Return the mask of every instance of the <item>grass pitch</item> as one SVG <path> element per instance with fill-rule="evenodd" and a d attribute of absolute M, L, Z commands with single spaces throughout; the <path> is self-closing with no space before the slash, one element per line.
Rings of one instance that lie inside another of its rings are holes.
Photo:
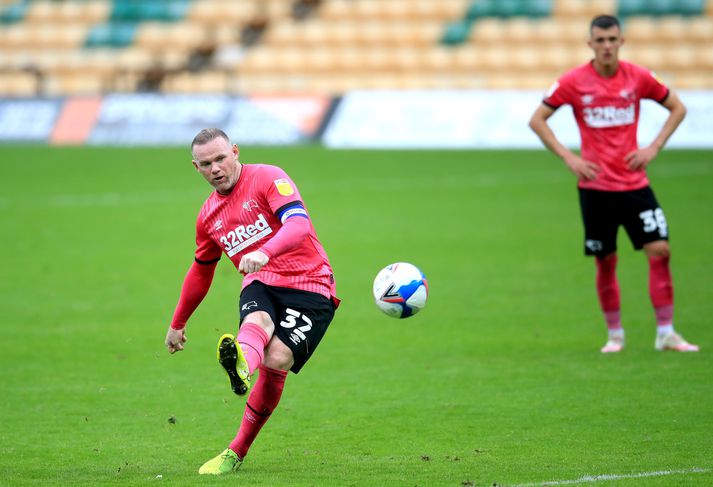
<path fill-rule="evenodd" d="M 281 403 L 235 477 L 199 478 L 197 468 L 228 445 L 239 423 L 245 401 L 233 395 L 215 359 L 215 342 L 222 333 L 236 331 L 240 276 L 225 258 L 219 265 L 211 291 L 189 323 L 187 350 L 170 357 L 162 343 L 185 272 L 192 261 L 195 215 L 210 189 L 191 167 L 188 149 L 53 148 L 0 146 L 3 168 L 0 189 L 2 248 L 0 371 L 0 485 L 135 485 L 382 486 L 541 485 L 547 481 L 617 485 L 713 485 L 713 317 L 711 245 L 713 238 L 713 153 L 700 151 L 664 151 L 649 170 L 671 227 L 678 330 L 703 350 L 697 354 L 656 353 L 653 348 L 655 325 L 647 294 L 647 267 L 643 255 L 633 252 L 622 231 L 619 272 L 628 348 L 619 355 L 601 356 L 606 330 L 596 304 L 593 263 L 582 256 L 582 235 L 574 178 L 553 156 L 541 151 L 331 151 L 316 147 L 242 149 L 242 161 L 282 165 L 298 184 L 333 265 L 343 304 L 315 356 L 299 375 L 290 375 Z M 418 316 L 401 321 L 382 316 L 371 301 L 371 283 L 379 268 L 394 261 L 410 261 L 426 272 L 431 290 L 429 305 Z"/>

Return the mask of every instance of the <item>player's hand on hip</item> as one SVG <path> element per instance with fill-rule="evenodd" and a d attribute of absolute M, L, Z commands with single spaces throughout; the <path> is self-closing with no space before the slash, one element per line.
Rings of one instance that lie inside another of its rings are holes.
<path fill-rule="evenodd" d="M 166 335 L 165 342 L 168 352 L 172 354 L 176 352 L 181 351 L 185 348 L 183 344 L 187 341 L 187 337 L 185 335 L 185 329 L 177 330 L 170 327 L 169 328 Z"/>
<path fill-rule="evenodd" d="M 269 257 L 264 253 L 260 251 L 255 251 L 247 254 L 242 257 L 238 269 L 240 273 L 246 274 L 259 271 L 269 261 Z"/>
<path fill-rule="evenodd" d="M 651 161 L 655 158 L 659 151 L 654 147 L 650 146 L 645 148 L 639 149 L 631 152 L 625 156 L 625 160 L 628 164 L 630 170 L 637 171 L 645 169 Z"/>
<path fill-rule="evenodd" d="M 601 170 L 599 166 L 589 161 L 583 159 L 575 154 L 571 154 L 571 156 L 565 158 L 565 162 L 572 172 L 576 175 L 578 179 L 590 181 L 596 179 L 598 174 Z"/>

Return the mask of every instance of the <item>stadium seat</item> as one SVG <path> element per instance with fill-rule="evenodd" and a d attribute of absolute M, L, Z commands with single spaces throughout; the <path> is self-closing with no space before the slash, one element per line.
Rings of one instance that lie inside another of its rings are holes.
<path fill-rule="evenodd" d="M 469 19 L 474 20 L 485 17 L 500 17 L 507 18 L 520 16 L 531 17 L 544 17 L 550 15 L 552 11 L 552 0 L 474 0 L 468 9 L 467 14 Z"/>
<path fill-rule="evenodd" d="M 434 46 L 426 49 L 422 56 L 421 63 L 424 71 L 440 73 L 447 71 L 454 70 L 456 67 L 456 58 L 457 56 L 453 49 L 440 46 Z"/>
<path fill-rule="evenodd" d="M 299 21 L 290 17 L 294 0 L 237 1 L 233 0 L 47 0 L 0 2 L 0 70 L 19 71 L 29 66 L 47 71 L 49 88 L 85 91 L 90 88 L 135 90 L 148 70 L 165 70 L 161 90 L 188 93 L 193 86 L 196 90 L 260 88 L 338 93 L 347 87 L 432 88 L 516 87 L 545 89 L 561 73 L 592 58 L 586 43 L 588 25 L 593 15 L 623 11 L 626 42 L 621 56 L 656 70 L 667 80 L 682 81 L 688 87 L 712 87 L 713 1 L 707 3 L 712 15 L 704 15 L 703 0 L 326 0 L 307 18 Z M 185 72 L 194 51 L 216 45 L 219 53 L 230 47 L 235 55 L 208 57 L 207 73 L 230 73 L 231 81 L 210 83 L 208 75 Z M 245 25 L 264 15 L 268 25 L 257 45 L 250 47 L 240 44 Z M 104 80 L 97 84 L 67 80 L 70 71 Z"/>
<path fill-rule="evenodd" d="M 674 84 L 677 89 L 700 89 L 701 86 L 708 86 L 710 90 L 711 83 L 710 80 L 711 74 L 710 70 L 697 70 L 676 74 L 674 77 Z"/>
<path fill-rule="evenodd" d="M 571 18 L 585 18 L 590 19 L 597 15 L 616 12 L 617 6 L 617 0 L 560 0 L 554 2 L 552 14 L 556 17 Z"/>
<path fill-rule="evenodd" d="M 186 72 L 182 73 L 168 75 L 162 83 L 161 91 L 167 93 L 191 94 L 192 93 L 225 93 L 228 89 L 229 77 L 226 72 L 210 70 L 199 73 L 190 73 Z"/>
<path fill-rule="evenodd" d="M 189 3 L 187 0 L 114 0 L 111 15 L 111 20 L 116 21 L 131 22 L 152 21 L 176 21 L 184 18 L 188 9 Z"/>
<path fill-rule="evenodd" d="M 675 15 L 682 15 L 687 16 L 703 14 L 704 4 L 704 0 L 619 0 L 618 5 L 618 14 L 622 17 L 627 17 L 637 15 L 650 15 L 654 16 Z"/>
<path fill-rule="evenodd" d="M 30 97 L 35 95 L 39 92 L 38 79 L 34 74 L 25 71 L 7 72 L 0 71 L 0 95 L 4 96 L 19 97 Z"/>
<path fill-rule="evenodd" d="M 189 20 L 199 22 L 207 26 L 219 24 L 232 24 L 236 29 L 243 23 L 254 17 L 257 13 L 254 2 L 242 2 L 231 0 L 227 1 L 221 0 L 194 0 L 190 5 L 185 16 Z"/>
<path fill-rule="evenodd" d="M 470 34 L 473 23 L 469 20 L 457 20 L 459 21 L 454 21 L 447 24 L 443 33 L 441 40 L 442 43 L 448 45 L 457 45 L 466 41 Z"/>
<path fill-rule="evenodd" d="M 713 41 L 713 14 L 705 16 L 695 17 L 690 20 L 686 30 L 686 35 L 689 40 L 698 42 L 710 45 Z M 713 0 L 712 2 L 709 4 L 713 5 Z"/>
<path fill-rule="evenodd" d="M 94 26 L 90 31 L 85 42 L 86 47 L 100 47 L 104 46 L 117 47 L 126 47 L 133 43 L 137 28 L 137 24 L 133 22 L 111 22 Z"/>
<path fill-rule="evenodd" d="M 533 22 L 533 40 L 539 43 L 550 44 L 555 44 L 561 47 L 564 46 L 581 45 L 585 44 L 588 37 L 587 27 L 591 19 L 589 18 L 576 17 L 564 19 L 553 17 L 543 18 Z"/>
<path fill-rule="evenodd" d="M 168 50 L 181 51 L 187 52 L 200 46 L 208 40 L 209 33 L 198 24 L 190 22 L 181 22 L 168 24 L 159 22 L 144 22 L 138 26 L 134 41 L 134 45 L 162 51 Z"/>
<path fill-rule="evenodd" d="M 25 23 L 17 23 L 10 25 L 0 25 L 0 46 L 10 48 L 27 48 L 32 41 L 32 31 Z"/>
<path fill-rule="evenodd" d="M 24 19 L 28 6 L 27 2 L 19 2 L 6 6 L 0 8 L 0 24 L 9 24 L 18 22 Z"/>
<path fill-rule="evenodd" d="M 86 25 L 96 24 L 108 20 L 111 9 L 111 3 L 107 0 L 94 0 L 90 1 L 72 0 L 62 1 L 62 2 L 42 0 L 43 1 L 34 1 L 28 5 L 24 21 L 30 23 L 38 23 L 47 25 L 51 23 L 57 25 L 71 24 Z"/>
<path fill-rule="evenodd" d="M 470 42 L 481 44 L 487 44 L 503 42 L 505 31 L 504 21 L 496 18 L 486 18 L 488 19 L 483 19 L 474 24 L 469 37 Z"/>
<path fill-rule="evenodd" d="M 660 70 L 662 67 L 662 53 L 661 48 L 657 45 L 650 44 L 646 45 L 628 46 L 622 52 L 622 56 L 623 58 L 639 64 L 653 70 Z"/>
<path fill-rule="evenodd" d="M 627 42 L 637 42 L 646 43 L 655 39 L 658 34 L 658 26 L 656 21 L 653 17 L 639 16 L 626 19 L 623 26 L 625 38 L 627 39 Z"/>
<path fill-rule="evenodd" d="M 454 73 L 477 73 L 484 69 L 485 65 L 483 56 L 481 52 L 469 45 L 462 45 L 451 49 L 452 56 L 448 63 Z"/>
<path fill-rule="evenodd" d="M 660 39 L 673 42 L 685 40 L 687 36 L 686 32 L 690 24 L 689 19 L 679 16 L 663 16 L 658 22 L 658 35 Z"/>
<path fill-rule="evenodd" d="M 59 73 L 48 77 L 45 83 L 46 93 L 50 96 L 60 96 L 67 93 L 78 95 L 86 95 L 104 92 L 106 88 L 106 80 L 93 76 L 87 76 L 86 73 L 78 72 L 68 72 L 66 73 Z"/>

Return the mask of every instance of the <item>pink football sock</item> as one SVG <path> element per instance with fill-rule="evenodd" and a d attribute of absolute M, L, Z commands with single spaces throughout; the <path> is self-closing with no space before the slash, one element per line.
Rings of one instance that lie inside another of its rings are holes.
<path fill-rule="evenodd" d="M 229 447 L 242 459 L 246 456 L 250 447 L 261 429 L 277 406 L 281 397 L 288 372 L 282 370 L 272 369 L 260 364 L 258 378 L 248 398 L 243 418 L 237 434 Z"/>
<path fill-rule="evenodd" d="M 621 329 L 620 296 L 620 290 L 616 275 L 616 266 L 619 259 L 615 254 L 606 258 L 601 258 L 597 257 L 595 260 L 597 268 L 596 281 L 596 287 L 601 309 L 602 310 L 609 330 L 614 330 Z"/>
<path fill-rule="evenodd" d="M 260 365 L 264 357 L 264 350 L 268 343 L 270 338 L 266 332 L 259 326 L 252 323 L 246 322 L 241 325 L 238 335 L 237 340 L 242 350 L 247 361 L 250 373 L 251 375 Z"/>
<path fill-rule="evenodd" d="M 669 255 L 661 257 L 649 257 L 649 290 L 650 298 L 654 308 L 658 327 L 672 325 L 673 317 L 673 289 L 672 278 L 669 265 L 670 259 Z"/>

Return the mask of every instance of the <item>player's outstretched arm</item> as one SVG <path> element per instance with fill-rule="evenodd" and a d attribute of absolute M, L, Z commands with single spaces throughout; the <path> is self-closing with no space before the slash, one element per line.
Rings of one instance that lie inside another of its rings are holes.
<path fill-rule="evenodd" d="M 185 335 L 185 328 L 187 321 L 206 295 L 211 285 L 217 262 L 201 263 L 194 261 L 187 273 L 182 286 L 180 298 L 175 310 L 172 321 L 166 335 L 165 344 L 169 352 L 172 353 L 183 350 L 183 345 L 187 339 Z"/>
<path fill-rule="evenodd" d="M 656 138 L 647 147 L 635 150 L 628 154 L 625 158 L 629 166 L 632 171 L 642 170 L 646 168 L 651 161 L 655 158 L 668 140 L 678 127 L 685 117 L 687 109 L 676 93 L 670 90 L 666 100 L 661 104 L 669 110 L 669 115 Z"/>
<path fill-rule="evenodd" d="M 549 150 L 562 159 L 570 170 L 581 180 L 592 180 L 596 178 L 600 168 L 595 164 L 585 160 L 560 143 L 546 121 L 556 110 L 542 103 L 535 111 L 530 119 L 529 126 L 535 133 Z"/>

